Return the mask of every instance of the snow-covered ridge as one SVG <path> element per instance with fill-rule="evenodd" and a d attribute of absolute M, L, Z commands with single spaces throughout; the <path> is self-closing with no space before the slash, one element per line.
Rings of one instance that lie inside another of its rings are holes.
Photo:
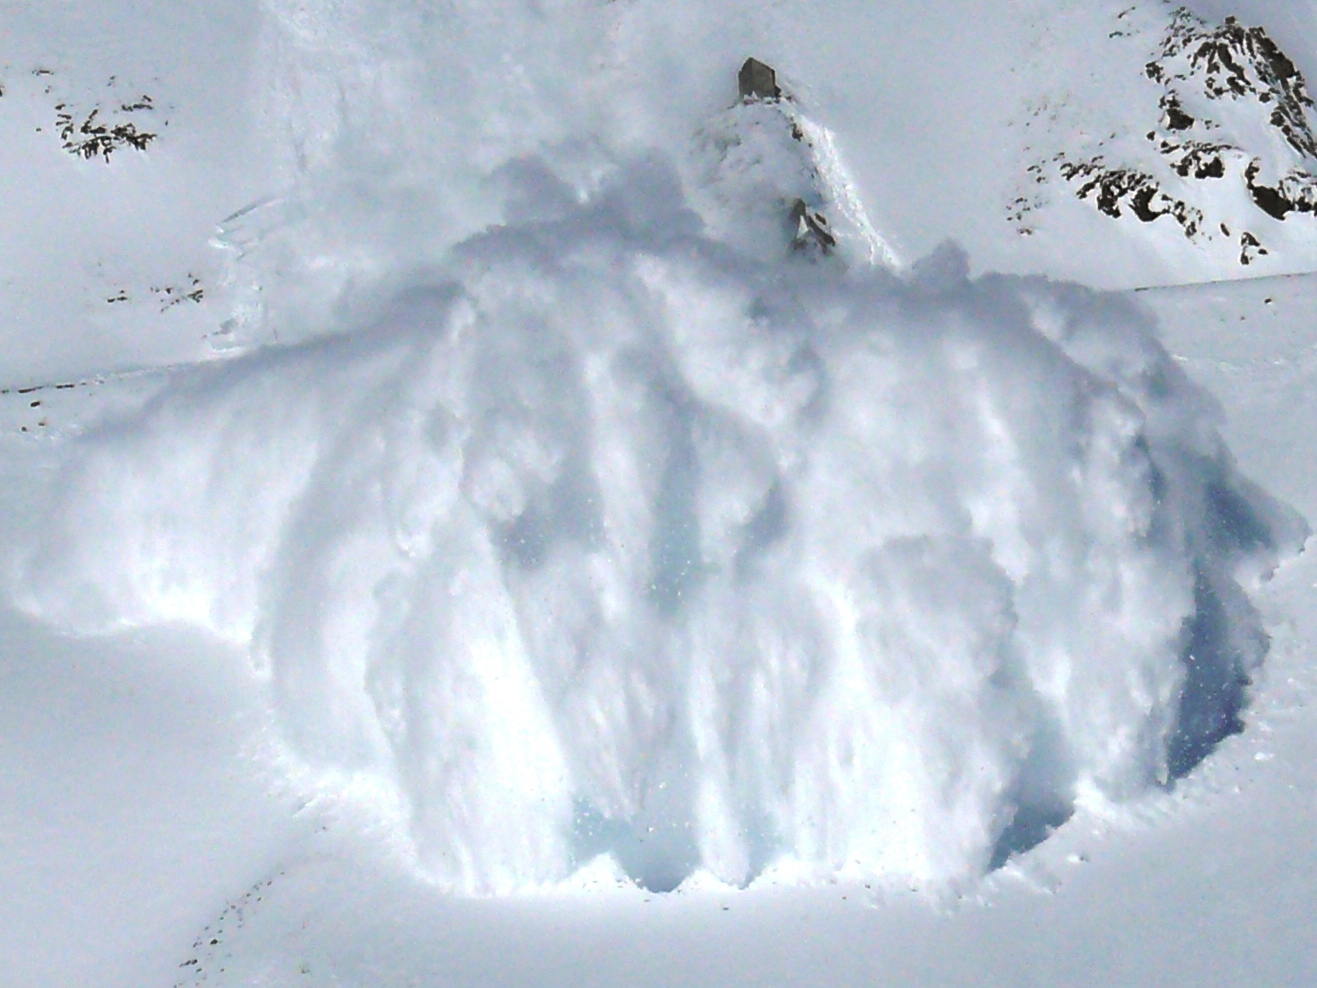
<path fill-rule="evenodd" d="M 905 266 L 895 250 L 874 227 L 831 132 L 804 113 L 795 98 L 778 84 L 774 69 L 751 57 L 742 66 L 741 100 L 703 126 L 695 136 L 698 182 L 695 187 L 710 234 L 752 255 L 774 260 L 781 256 L 783 243 L 798 251 L 828 255 L 838 252 L 844 261 L 899 270 Z M 762 75 L 758 91 L 748 85 L 745 77 L 752 69 Z"/>

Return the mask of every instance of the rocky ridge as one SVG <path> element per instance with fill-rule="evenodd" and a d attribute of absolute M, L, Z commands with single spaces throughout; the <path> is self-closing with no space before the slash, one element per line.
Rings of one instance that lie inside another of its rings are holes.
<path fill-rule="evenodd" d="M 845 260 L 900 269 L 900 258 L 871 222 L 829 130 L 805 114 L 794 95 L 782 85 L 774 68 L 754 58 L 747 58 L 738 74 L 738 100 L 733 106 L 708 122 L 695 136 L 694 151 L 705 201 L 703 211 L 713 233 L 753 254 L 777 255 L 783 248 L 808 258 L 840 254 Z"/>
<path fill-rule="evenodd" d="M 1080 154 L 1065 147 L 1027 167 L 1028 187 L 1011 202 L 1007 215 L 1022 236 L 1034 233 L 1034 212 L 1046 203 L 1045 187 L 1055 182 L 1115 220 L 1129 215 L 1146 224 L 1167 217 L 1194 244 L 1232 244 L 1242 266 L 1270 253 L 1262 239 L 1267 223 L 1317 212 L 1317 137 L 1314 133 L 1314 104 L 1301 71 L 1260 26 L 1245 26 L 1232 16 L 1215 25 L 1181 7 L 1172 11 L 1143 75 L 1158 88 L 1156 123 L 1138 139 L 1121 141 L 1115 133 Z M 1129 38 L 1137 33 L 1117 29 L 1111 39 Z M 1117 17 L 1123 22 L 1135 8 L 1128 8 Z"/>

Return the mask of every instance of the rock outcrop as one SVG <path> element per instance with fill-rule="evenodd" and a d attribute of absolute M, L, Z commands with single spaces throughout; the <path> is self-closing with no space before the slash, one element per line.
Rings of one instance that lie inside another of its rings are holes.
<path fill-rule="evenodd" d="M 1055 177 L 1077 197 L 1113 219 L 1130 216 L 1146 224 L 1167 218 L 1193 243 L 1227 239 L 1237 246 L 1239 264 L 1246 265 L 1269 253 L 1263 242 L 1266 218 L 1282 222 L 1299 214 L 1317 214 L 1317 136 L 1314 132 L 1314 105 L 1302 73 L 1262 27 L 1242 25 L 1234 16 L 1214 25 L 1183 8 L 1174 11 L 1143 74 L 1159 88 L 1156 124 L 1136 142 L 1101 141 L 1081 154 L 1064 148 L 1027 169 L 1034 186 L 1044 186 Z M 1022 234 L 1033 232 L 1031 214 L 1042 201 L 1023 194 L 1012 203 L 1010 217 Z M 1247 218 L 1225 204 L 1239 200 L 1241 189 L 1254 210 Z"/>

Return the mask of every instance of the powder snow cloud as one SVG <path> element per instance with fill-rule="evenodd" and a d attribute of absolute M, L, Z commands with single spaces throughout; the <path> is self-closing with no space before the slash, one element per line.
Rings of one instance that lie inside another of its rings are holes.
<path fill-rule="evenodd" d="M 17 565 L 16 597 L 31 614 L 81 634 L 184 621 L 249 648 L 270 689 L 290 751 L 313 767 L 370 774 L 404 799 L 419 863 L 450 889 L 488 894 L 559 881 L 599 851 L 651 888 L 671 887 L 700 869 L 737 885 L 767 874 L 808 880 L 841 874 L 941 883 L 978 875 L 1085 804 L 1129 800 L 1186 770 L 1236 724 L 1267 642 L 1244 591 L 1303 543 L 1304 523 L 1239 476 L 1215 429 L 1215 410 L 1158 345 L 1147 317 L 1124 299 L 1036 279 L 967 277 L 964 256 L 948 246 L 906 277 L 795 258 L 759 261 L 707 237 L 670 160 L 654 152 L 621 162 L 590 196 L 559 195 L 553 162 L 527 157 L 510 175 L 522 217 L 465 239 L 439 264 L 394 275 L 376 299 L 341 318 L 338 335 L 181 372 L 148 408 L 70 442 L 47 521 Z"/>

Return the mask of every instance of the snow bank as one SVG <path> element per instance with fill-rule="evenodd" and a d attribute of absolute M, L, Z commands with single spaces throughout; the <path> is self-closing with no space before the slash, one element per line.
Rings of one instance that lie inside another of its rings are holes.
<path fill-rule="evenodd" d="M 979 874 L 1086 803 L 1130 799 L 1184 771 L 1232 729 L 1267 643 L 1243 590 L 1303 542 L 1305 525 L 1236 474 L 1214 428 L 1215 411 L 1155 342 L 1145 317 L 1121 299 L 1036 280 L 967 277 L 964 256 L 949 247 L 918 265 L 910 278 L 793 258 L 757 261 L 705 237 L 665 157 L 635 158 L 579 202 L 545 159 L 525 158 L 506 178 L 520 218 L 465 239 L 441 266 L 391 277 L 389 299 L 358 306 L 340 335 L 186 372 L 139 415 L 102 426 L 70 445 L 47 520 L 16 567 L 16 597 L 31 614 L 83 634 L 183 621 L 249 647 L 268 681 L 291 749 L 313 767 L 371 775 L 404 799 L 419 860 L 445 886 L 468 893 L 503 892 L 560 880 L 602 851 L 651 888 L 669 888 L 700 869 L 733 884 L 768 874 L 807 880 L 840 874 L 937 884 Z"/>

